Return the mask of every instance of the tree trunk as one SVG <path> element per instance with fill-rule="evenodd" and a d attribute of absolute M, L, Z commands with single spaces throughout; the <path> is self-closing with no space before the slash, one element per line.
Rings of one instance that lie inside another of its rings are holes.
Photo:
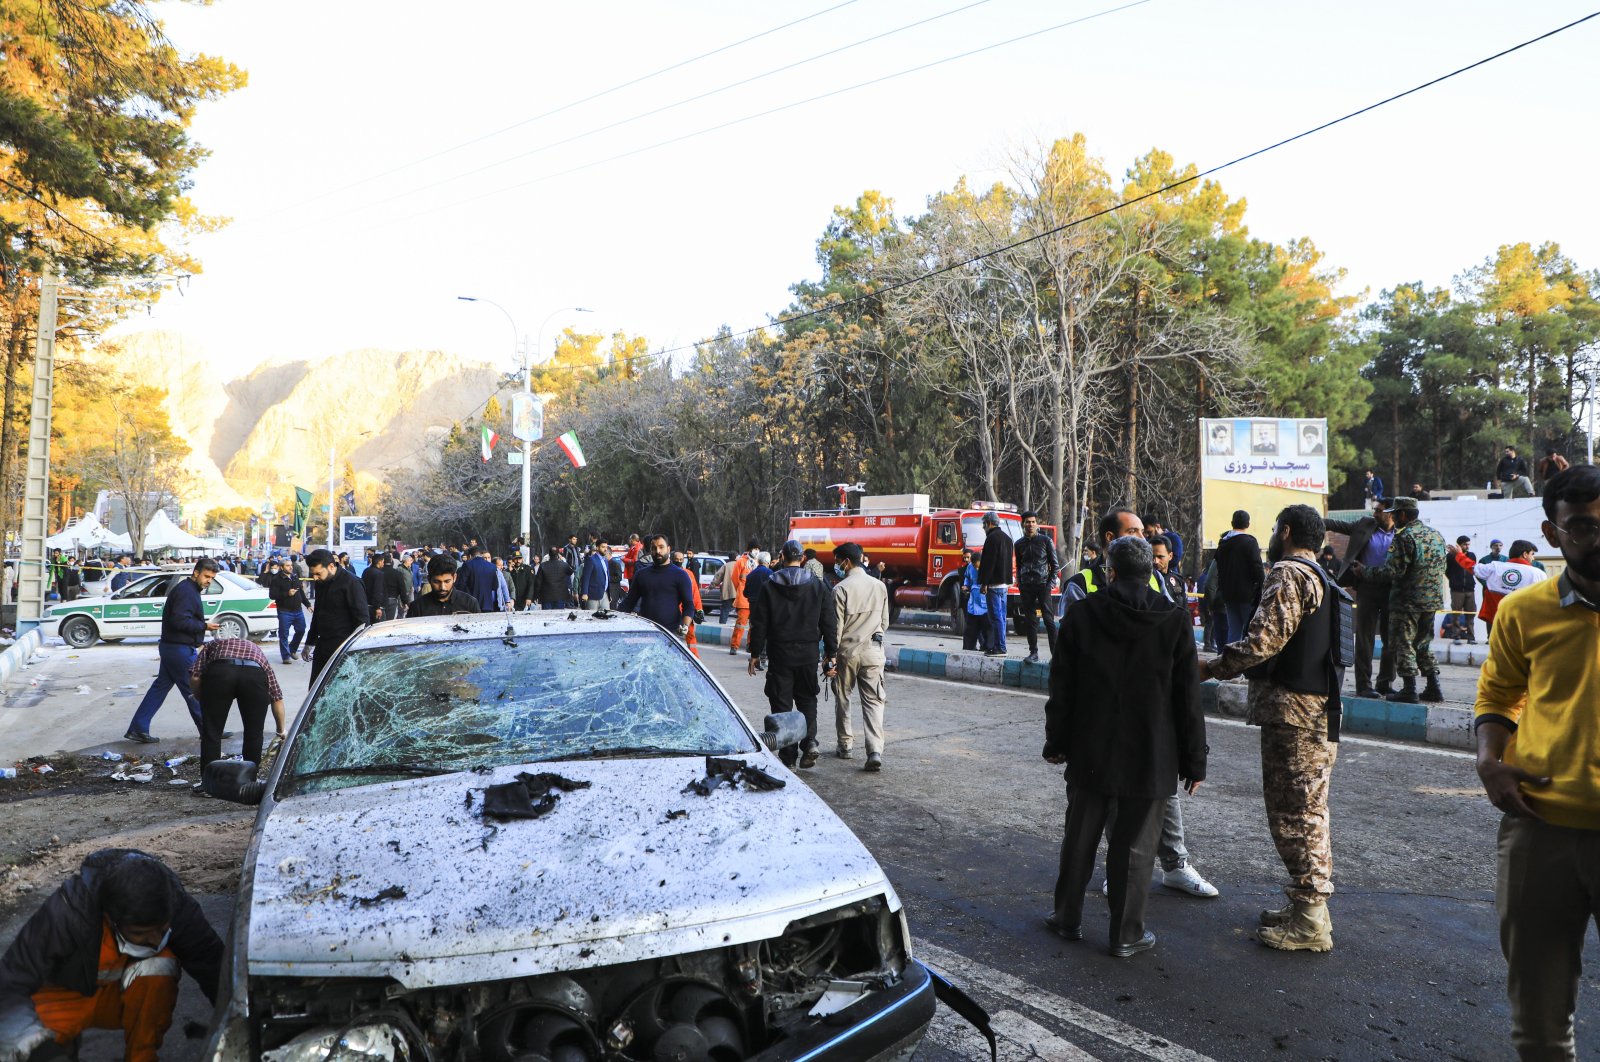
<path fill-rule="evenodd" d="M 1391 409 L 1392 470 L 1391 495 L 1396 497 L 1401 493 L 1400 484 L 1402 480 L 1400 473 L 1400 454 L 1401 446 L 1400 413 L 1399 402 L 1394 402 Z"/>
<path fill-rule="evenodd" d="M 0 497 L 0 539 L 4 543 L 6 532 L 12 530 L 13 502 L 10 489 L 13 451 L 20 455 L 19 441 L 14 437 L 13 413 L 22 348 L 27 336 L 13 304 L 13 313 L 6 345 L 5 373 L 3 395 L 0 399 Z"/>
<path fill-rule="evenodd" d="M 1130 360 L 1128 394 L 1125 422 L 1125 459 L 1128 465 L 1123 493 L 1129 508 L 1138 508 L 1138 493 L 1137 482 L 1140 406 L 1140 369 L 1138 359 Z"/>

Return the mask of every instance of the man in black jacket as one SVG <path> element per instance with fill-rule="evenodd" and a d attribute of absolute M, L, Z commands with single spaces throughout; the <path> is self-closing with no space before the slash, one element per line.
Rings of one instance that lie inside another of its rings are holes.
<path fill-rule="evenodd" d="M 149 733 L 150 724 L 172 688 L 176 686 L 184 698 L 197 730 L 202 731 L 202 715 L 199 701 L 189 688 L 188 675 L 196 654 L 207 632 L 218 629 L 219 624 L 206 620 L 202 596 L 211 585 L 221 565 L 213 558 L 200 558 L 189 576 L 174 580 L 163 603 L 160 639 L 158 646 L 159 667 L 158 674 L 137 709 L 125 735 L 127 740 L 151 744 L 159 740 Z"/>
<path fill-rule="evenodd" d="M 223 944 L 172 871 L 154 857 L 134 850 L 108 849 L 89 854 L 78 871 L 35 912 L 0 959 L 0 1061 L 23 1062 L 47 1045 L 72 1043 L 88 1028 L 120 1028 L 124 1035 L 124 1057 L 130 1062 L 153 1062 L 173 1017 L 180 971 L 188 973 L 214 1004 L 221 974 Z"/>
<path fill-rule="evenodd" d="M 826 676 L 835 676 L 838 645 L 837 616 L 830 589 L 804 568 L 804 546 L 792 539 L 782 546 L 783 567 L 771 576 L 762 593 L 752 598 L 748 674 L 755 675 L 764 654 L 768 661 L 765 689 L 773 713 L 796 709 L 806 718 L 807 734 L 799 749 L 787 748 L 780 753 L 786 765 L 810 768 L 817 763 L 817 703 L 821 687 L 818 680 L 818 645 L 821 641 Z"/>
<path fill-rule="evenodd" d="M 1028 511 L 1021 514 L 1023 536 L 1014 545 L 1016 576 L 1019 587 L 1019 626 L 1027 637 L 1029 648 L 1027 662 L 1038 663 L 1038 617 L 1042 617 L 1050 650 L 1054 656 L 1057 639 L 1057 626 L 1050 596 L 1051 583 L 1060 567 L 1053 541 L 1040 531 L 1037 513 Z"/>
<path fill-rule="evenodd" d="M 1378 630 L 1386 631 L 1388 622 L 1388 589 L 1386 585 L 1362 581 L 1359 573 L 1365 569 L 1376 569 L 1383 564 L 1395 532 L 1393 515 L 1385 511 L 1393 499 L 1378 499 L 1371 515 L 1352 521 L 1325 521 L 1326 531 L 1348 535 L 1348 541 L 1334 580 L 1341 586 L 1355 588 L 1355 647 L 1354 672 L 1357 697 L 1372 698 L 1383 697 L 1393 692 L 1395 657 L 1391 639 L 1385 638 L 1382 648 L 1376 688 L 1372 680 L 1372 663 Z"/>
<path fill-rule="evenodd" d="M 563 551 L 552 547 L 546 560 L 540 565 L 534 580 L 534 592 L 544 610 L 559 610 L 567 604 L 570 591 L 571 571 L 566 561 Z"/>
<path fill-rule="evenodd" d="M 306 633 L 303 585 L 294 574 L 292 564 L 286 560 L 271 578 L 268 594 L 275 605 L 278 619 L 278 633 L 281 661 L 285 664 L 291 663 L 300 649 Z"/>
<path fill-rule="evenodd" d="M 1265 574 L 1259 542 L 1247 530 L 1250 524 L 1250 514 L 1240 509 L 1234 512 L 1231 523 L 1232 529 L 1221 541 L 1215 554 L 1218 571 L 1218 588 L 1222 596 L 1228 629 L 1222 643 L 1226 644 L 1242 638 L 1258 601 Z"/>
<path fill-rule="evenodd" d="M 415 617 L 480 613 L 481 609 L 476 599 L 472 595 L 455 589 L 457 564 L 450 556 L 441 555 L 430 558 L 427 568 L 429 592 L 418 595 L 409 614 Z"/>
<path fill-rule="evenodd" d="M 368 622 L 370 615 L 368 600 L 361 584 L 347 569 L 337 563 L 331 552 L 325 549 L 316 549 L 306 558 L 312 577 L 318 584 L 316 603 L 302 658 L 313 662 L 309 679 L 313 683 L 332 657 L 347 638 Z"/>
<path fill-rule="evenodd" d="M 533 596 L 535 569 L 523 560 L 520 552 L 511 557 L 508 577 L 512 586 L 514 611 L 521 612 L 526 610 Z"/>
<path fill-rule="evenodd" d="M 1081 939 L 1082 908 L 1099 843 L 1111 817 L 1107 862 L 1111 955 L 1124 958 L 1155 946 L 1155 935 L 1144 929 L 1144 913 L 1162 825 L 1162 810 L 1181 779 L 1191 796 L 1205 777 L 1207 749 L 1193 633 L 1188 614 L 1149 588 L 1153 554 L 1146 540 L 1133 536 L 1115 539 L 1108 549 L 1110 585 L 1076 605 L 1065 617 L 1057 656 L 1052 658 L 1043 755 L 1048 762 L 1067 765 L 1068 805 L 1053 912 L 1046 924 L 1065 939 Z"/>
<path fill-rule="evenodd" d="M 982 520 L 986 535 L 979 562 L 978 578 L 988 604 L 989 633 L 987 656 L 1006 656 L 1006 644 L 1009 588 L 1014 576 L 1014 554 L 1012 538 L 1000 525 L 998 518 L 992 513 L 986 513 Z"/>

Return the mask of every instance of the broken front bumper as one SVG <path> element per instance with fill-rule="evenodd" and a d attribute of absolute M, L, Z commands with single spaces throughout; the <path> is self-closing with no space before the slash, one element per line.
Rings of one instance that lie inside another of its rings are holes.
<path fill-rule="evenodd" d="M 931 1023 L 937 1003 L 933 978 L 923 965 L 914 961 L 907 966 L 904 976 L 893 986 L 873 992 L 851 1006 L 794 1031 L 780 1043 L 750 1058 L 750 1062 L 885 1062 L 909 1057 Z"/>

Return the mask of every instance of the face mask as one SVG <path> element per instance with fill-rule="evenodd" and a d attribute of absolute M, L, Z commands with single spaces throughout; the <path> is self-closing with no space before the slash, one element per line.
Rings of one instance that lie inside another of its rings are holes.
<path fill-rule="evenodd" d="M 832 567 L 834 572 L 838 578 L 842 579 L 846 577 L 846 573 L 840 565 L 836 564 Z"/>
<path fill-rule="evenodd" d="M 119 932 L 115 932 L 115 939 L 120 953 L 130 958 L 142 960 L 152 958 L 156 956 L 165 949 L 170 939 L 171 933 L 170 927 L 163 935 L 159 944 L 154 947 L 129 943 Z"/>

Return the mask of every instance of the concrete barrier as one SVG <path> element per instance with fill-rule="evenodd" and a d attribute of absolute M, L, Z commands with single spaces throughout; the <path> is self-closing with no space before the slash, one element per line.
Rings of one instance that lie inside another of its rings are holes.
<path fill-rule="evenodd" d="M 0 682 L 7 680 L 29 661 L 37 650 L 42 646 L 43 636 L 41 628 L 35 627 L 19 637 L 13 644 L 0 652 Z"/>
<path fill-rule="evenodd" d="M 1354 734 L 1422 742 L 1458 748 L 1474 748 L 1471 709 L 1455 705 L 1391 703 L 1382 699 L 1343 697 L 1343 732 Z M 1018 659 L 991 658 L 975 652 L 926 650 L 890 644 L 885 647 L 886 670 L 967 683 L 1044 691 L 1048 689 L 1049 662 L 1030 664 Z M 1202 684 L 1202 701 L 1208 714 L 1243 720 L 1247 714 L 1247 684 L 1241 680 L 1226 682 L 1210 681 Z M 696 626 L 696 635 L 701 644 L 725 645 L 733 627 L 707 623 Z"/>

